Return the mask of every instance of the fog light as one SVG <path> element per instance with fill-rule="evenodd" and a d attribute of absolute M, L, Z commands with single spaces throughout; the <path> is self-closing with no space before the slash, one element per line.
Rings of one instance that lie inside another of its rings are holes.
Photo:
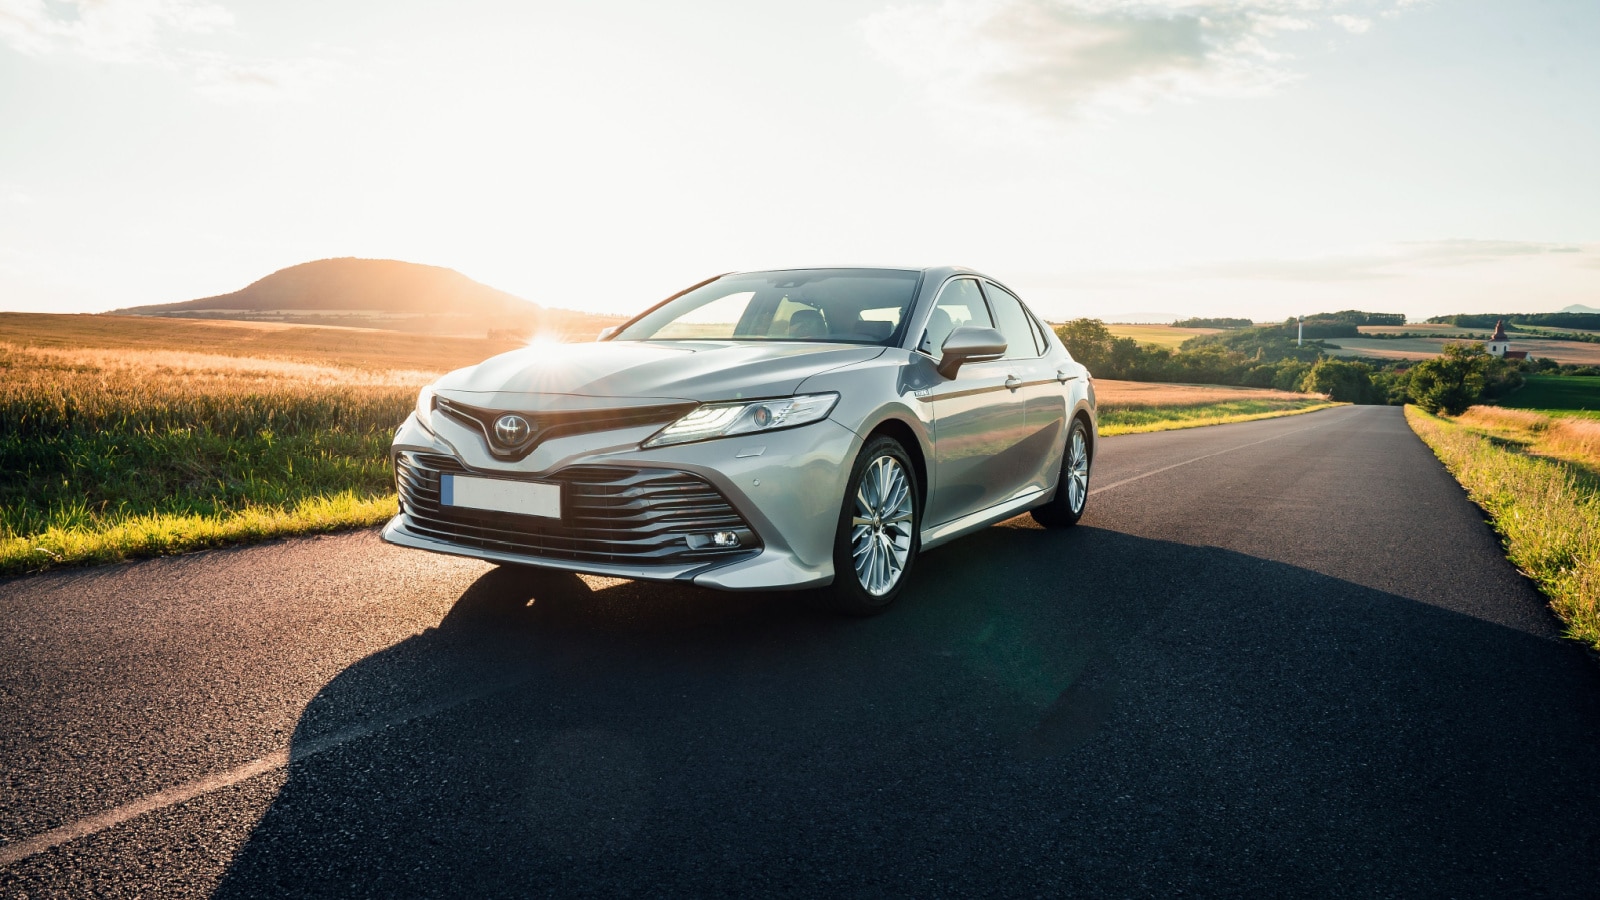
<path fill-rule="evenodd" d="M 734 531 L 723 531 L 713 533 L 688 535 L 685 540 L 690 548 L 696 550 L 712 548 L 724 549 L 737 547 L 741 545 L 741 537 L 739 533 Z"/>

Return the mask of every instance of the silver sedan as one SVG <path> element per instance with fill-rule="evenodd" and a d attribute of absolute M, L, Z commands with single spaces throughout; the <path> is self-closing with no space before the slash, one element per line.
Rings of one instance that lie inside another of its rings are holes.
<path fill-rule="evenodd" d="M 712 278 L 673 296 L 590 344 L 532 345 L 451 373 L 423 390 L 391 448 L 401 507 L 382 535 L 394 544 L 512 564 L 742 590 L 827 587 L 840 609 L 861 615 L 883 610 L 903 590 L 920 552 L 1027 510 L 1046 527 L 1074 525 L 1084 512 L 1097 433 L 1091 376 L 1010 289 L 976 271 L 944 268 L 822 268 L 734 273 Z"/>

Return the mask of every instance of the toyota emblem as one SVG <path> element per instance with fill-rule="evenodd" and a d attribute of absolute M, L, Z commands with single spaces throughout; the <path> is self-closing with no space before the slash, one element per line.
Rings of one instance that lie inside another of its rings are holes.
<path fill-rule="evenodd" d="M 520 415 L 510 414 L 499 416 L 494 425 L 495 436 L 501 444 L 511 447 L 516 447 L 526 442 L 530 436 L 532 430 L 529 421 Z"/>

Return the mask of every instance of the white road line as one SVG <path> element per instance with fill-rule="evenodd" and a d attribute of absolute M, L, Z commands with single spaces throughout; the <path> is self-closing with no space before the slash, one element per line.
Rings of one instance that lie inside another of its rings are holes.
<path fill-rule="evenodd" d="M 1329 420 L 1319 424 L 1278 434 L 1255 441 L 1231 447 L 1165 466 L 1108 484 L 1099 486 L 1090 491 L 1091 496 L 1184 466 L 1238 450 L 1294 435 L 1321 428 L 1333 423 Z"/>
<path fill-rule="evenodd" d="M 273 752 L 227 771 L 197 779 L 147 796 L 8 845 L 0 846 L 0 869 L 71 841 L 96 834 L 148 813 L 184 803 L 200 796 L 238 784 L 263 774 L 287 767 L 291 761 L 290 751 L 286 749 Z M 379 721 L 339 731 L 293 747 L 293 761 L 297 763 L 345 744 L 407 722 L 430 717 L 520 684 L 527 679 L 519 679 L 509 682 L 497 683 L 466 694 L 457 694 Z"/>

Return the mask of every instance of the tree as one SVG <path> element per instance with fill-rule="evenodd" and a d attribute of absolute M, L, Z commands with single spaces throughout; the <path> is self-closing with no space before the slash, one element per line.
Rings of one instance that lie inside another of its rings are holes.
<path fill-rule="evenodd" d="M 1409 392 L 1412 401 L 1429 412 L 1459 415 L 1482 397 L 1493 358 L 1486 352 L 1482 343 L 1446 345 L 1442 356 L 1419 363 L 1411 369 Z"/>
<path fill-rule="evenodd" d="M 1102 320 L 1090 318 L 1080 318 L 1068 322 L 1055 330 L 1073 359 L 1097 373 L 1106 368 L 1106 364 L 1110 359 L 1115 339 Z"/>
<path fill-rule="evenodd" d="M 1304 376 L 1300 386 L 1302 391 L 1326 394 L 1334 401 L 1360 403 L 1371 401 L 1373 392 L 1370 367 L 1361 363 L 1326 357 L 1317 361 Z"/>

